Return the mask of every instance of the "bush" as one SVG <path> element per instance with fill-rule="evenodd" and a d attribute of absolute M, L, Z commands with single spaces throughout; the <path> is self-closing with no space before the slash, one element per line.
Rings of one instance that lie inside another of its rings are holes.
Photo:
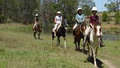
<path fill-rule="evenodd" d="M 108 20 L 108 16 L 106 12 L 103 12 L 102 17 L 102 21 L 106 21 L 105 22 Z"/>
<path fill-rule="evenodd" d="M 0 23 L 4 23 L 5 21 L 5 16 L 1 15 L 0 16 Z"/>
<path fill-rule="evenodd" d="M 120 24 L 120 12 L 118 10 L 115 14 L 115 24 Z"/>
<path fill-rule="evenodd" d="M 7 19 L 7 23 L 12 23 L 12 20 L 11 19 Z"/>

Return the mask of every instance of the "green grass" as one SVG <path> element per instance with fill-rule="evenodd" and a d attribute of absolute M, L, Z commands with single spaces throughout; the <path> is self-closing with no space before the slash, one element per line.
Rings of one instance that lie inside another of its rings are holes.
<path fill-rule="evenodd" d="M 37 40 L 33 38 L 32 33 L 32 25 L 24 25 L 12 23 L 13 24 L 0 24 L 0 68 L 95 68 L 93 64 L 90 62 L 86 62 L 87 55 L 80 52 L 74 51 L 75 47 L 73 43 L 73 38 L 71 34 L 67 34 L 67 48 L 59 47 L 56 46 L 56 38 L 54 41 L 54 45 L 51 45 L 51 34 L 42 33 L 41 36 L 41 38 L 44 40 Z M 105 44 L 107 44 L 107 46 L 99 49 L 98 56 L 96 57 L 108 60 L 114 65 L 117 67 L 120 67 L 120 63 L 119 59 L 120 55 L 120 45 L 119 47 L 120 41 L 105 41 Z M 61 37 L 61 46 L 63 46 L 63 40 Z M 102 65 L 104 66 L 102 67 L 107 68 L 105 64 Z"/>

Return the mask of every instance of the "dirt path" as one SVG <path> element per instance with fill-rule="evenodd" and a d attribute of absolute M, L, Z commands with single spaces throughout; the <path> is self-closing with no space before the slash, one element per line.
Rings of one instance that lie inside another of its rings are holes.
<path fill-rule="evenodd" d="M 110 62 L 108 60 L 99 58 L 108 68 L 115 68 L 117 67 Z"/>

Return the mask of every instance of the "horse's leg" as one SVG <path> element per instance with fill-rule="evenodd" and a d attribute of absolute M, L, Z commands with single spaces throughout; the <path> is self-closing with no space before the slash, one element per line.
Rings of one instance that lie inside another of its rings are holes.
<path fill-rule="evenodd" d="M 91 46 L 93 54 L 94 62 L 94 66 L 97 67 L 96 60 L 96 56 L 95 51 L 93 46 Z"/>
<path fill-rule="evenodd" d="M 64 37 L 64 46 L 66 49 L 66 37 Z"/>
<path fill-rule="evenodd" d="M 39 31 L 38 34 L 38 39 L 40 39 L 40 35 L 41 31 Z"/>
<path fill-rule="evenodd" d="M 90 56 L 90 47 L 87 43 L 88 49 L 88 59 Z"/>
<path fill-rule="evenodd" d="M 34 37 L 36 40 L 36 32 L 33 32 Z"/>
<path fill-rule="evenodd" d="M 97 46 L 96 49 L 95 54 L 97 55 L 98 50 L 99 46 Z"/>
<path fill-rule="evenodd" d="M 76 51 L 78 47 L 77 46 L 77 42 L 76 38 L 74 38 L 74 42 L 76 47 L 75 49 Z"/>
<path fill-rule="evenodd" d="M 78 50 L 80 50 L 80 40 L 82 39 L 79 39 L 78 42 Z"/>
<path fill-rule="evenodd" d="M 52 32 L 52 46 L 53 44 L 54 36 L 54 32 Z"/>
<path fill-rule="evenodd" d="M 85 48 L 84 41 L 84 37 L 83 39 L 83 52 L 85 52 Z M 85 43 L 86 43 L 86 42 L 85 41 Z"/>
<path fill-rule="evenodd" d="M 57 40 L 57 44 L 59 47 L 60 43 L 60 37 L 58 37 Z"/>

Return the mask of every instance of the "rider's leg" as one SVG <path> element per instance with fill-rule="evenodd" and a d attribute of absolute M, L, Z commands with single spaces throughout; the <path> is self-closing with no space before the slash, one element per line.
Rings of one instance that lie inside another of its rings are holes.
<path fill-rule="evenodd" d="M 61 24 L 62 23 L 58 23 L 56 30 L 58 31 L 59 27 L 60 29 Z"/>
<path fill-rule="evenodd" d="M 85 30 L 84 37 L 83 45 L 85 46 L 86 41 L 87 37 L 87 36 L 90 32 L 92 29 L 91 27 L 87 27 Z"/>
<path fill-rule="evenodd" d="M 75 30 L 77 26 L 77 23 L 76 23 L 73 28 L 73 36 L 75 36 Z"/>
<path fill-rule="evenodd" d="M 35 32 L 36 23 L 34 23 L 33 28 L 33 32 Z"/>
<path fill-rule="evenodd" d="M 103 44 L 103 40 L 102 39 L 103 33 L 101 31 L 100 43 L 100 47 L 104 47 L 106 45 Z"/>
<path fill-rule="evenodd" d="M 57 25 L 56 23 L 53 29 L 54 35 L 55 37 L 56 35 L 56 33 Z"/>

